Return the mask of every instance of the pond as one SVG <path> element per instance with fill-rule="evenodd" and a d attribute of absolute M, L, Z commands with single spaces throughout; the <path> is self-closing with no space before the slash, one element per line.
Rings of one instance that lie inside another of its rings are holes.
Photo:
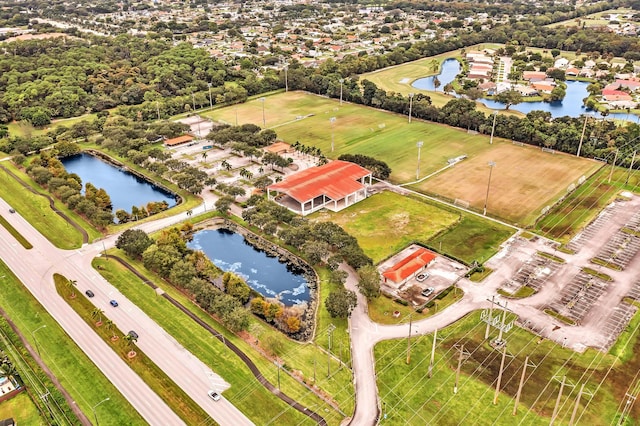
<path fill-rule="evenodd" d="M 460 72 L 461 70 L 461 66 L 459 61 L 455 59 L 446 59 L 441 66 L 441 72 L 437 76 L 440 83 L 439 90 L 442 91 L 445 85 L 451 83 Z M 425 90 L 436 91 L 434 84 L 434 80 L 436 76 L 429 76 L 431 77 L 422 78 L 415 80 L 412 84 L 412 86 L 418 89 Z"/>
<path fill-rule="evenodd" d="M 203 251 L 208 258 L 217 266 L 224 271 L 231 271 L 245 279 L 249 286 L 266 297 L 278 299 L 287 306 L 300 304 L 310 300 L 310 293 L 307 282 L 300 270 L 296 270 L 287 264 L 250 245 L 242 235 L 226 229 L 219 229 L 215 230 L 204 230 L 195 233 L 192 241 L 187 244 L 189 248 Z"/>
<path fill-rule="evenodd" d="M 83 185 L 89 182 L 97 188 L 103 188 L 111 198 L 113 212 L 120 209 L 130 212 L 133 205 L 140 207 L 150 202 L 157 202 L 166 201 L 170 207 L 176 206 L 176 196 L 149 182 L 102 160 L 95 156 L 85 153 L 65 158 L 61 160 L 67 172 L 76 174 L 82 179 Z"/>
<path fill-rule="evenodd" d="M 541 101 L 533 102 L 523 102 L 519 104 L 510 106 L 510 110 L 514 110 L 519 111 L 525 114 L 536 110 L 548 112 L 555 118 L 564 116 L 577 117 L 583 114 L 593 114 L 594 111 L 586 108 L 583 103 L 583 99 L 589 95 L 587 89 L 589 82 L 577 81 L 566 81 L 567 86 L 565 98 L 561 101 L 553 102 L 545 102 Z M 638 121 L 638 117 L 632 114 L 628 115 L 625 113 L 611 113 L 605 118 L 634 121 Z M 478 100 L 491 109 L 504 110 L 504 104 L 493 100 L 483 99 Z M 596 112 L 594 117 L 603 118 L 600 114 Z"/>
<path fill-rule="evenodd" d="M 520 111 L 525 114 L 535 110 L 550 112 L 553 118 L 567 116 L 574 117 L 578 117 L 584 114 L 593 114 L 594 111 L 587 109 L 583 103 L 583 99 L 588 96 L 587 87 L 590 83 L 581 81 L 575 81 L 566 81 L 567 86 L 565 98 L 561 101 L 553 102 L 535 101 L 537 102 L 523 102 L 519 104 L 510 106 L 510 110 Z M 437 76 L 441 84 L 438 89 L 441 93 L 444 86 L 454 80 L 461 70 L 461 66 L 459 61 L 455 59 L 447 59 L 442 63 L 441 72 Z M 433 81 L 436 76 L 428 77 L 415 80 L 412 84 L 413 87 L 423 90 L 436 91 Z M 632 114 L 620 113 L 611 113 L 605 118 L 640 122 L 640 116 L 636 116 Z M 486 99 L 479 99 L 478 102 L 481 102 L 489 108 L 497 110 L 505 110 L 505 105 L 497 101 Z M 596 111 L 595 118 L 603 118 Z"/>

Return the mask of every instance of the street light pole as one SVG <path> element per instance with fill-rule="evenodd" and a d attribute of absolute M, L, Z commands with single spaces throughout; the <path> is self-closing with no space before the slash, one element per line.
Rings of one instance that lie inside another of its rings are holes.
<path fill-rule="evenodd" d="M 110 400 L 110 398 L 108 397 L 98 403 L 92 407 L 92 411 L 94 415 L 95 423 L 96 421 L 96 426 L 99 426 L 99 424 L 97 416 L 95 409 L 100 405 L 105 402 Z"/>
<path fill-rule="evenodd" d="M 424 144 L 423 141 L 418 141 L 416 144 L 416 145 L 418 149 L 417 166 L 416 175 L 416 180 L 420 179 L 419 178 L 420 168 L 420 160 L 421 148 L 423 145 Z"/>
<path fill-rule="evenodd" d="M 46 328 L 46 324 L 39 327 L 33 331 L 31 332 L 36 348 L 39 358 L 40 356 L 40 352 L 38 343 L 36 338 L 35 335 L 36 332 L 44 328 Z"/>
<path fill-rule="evenodd" d="M 576 156 L 579 157 L 580 157 L 581 148 L 582 146 L 585 134 L 587 123 L 589 117 L 586 113 L 585 116 L 585 120 L 584 122 L 580 140 L 579 143 L 579 145 Z"/>
<path fill-rule="evenodd" d="M 484 215 L 486 216 L 489 193 L 491 179 L 493 167 L 497 164 L 493 161 L 490 161 L 488 164 L 490 168 L 489 178 L 488 180 L 486 196 L 484 205 L 483 214 Z"/>
<path fill-rule="evenodd" d="M 212 110 L 212 95 L 211 91 L 212 83 L 207 83 L 208 85 L 209 94 L 210 104 L 210 110 Z"/>
<path fill-rule="evenodd" d="M 284 70 L 285 74 L 285 92 L 288 92 L 288 64 L 285 64 Z"/>
<path fill-rule="evenodd" d="M 414 95 L 414 93 L 410 93 L 408 94 L 409 98 L 409 112 L 408 123 L 411 123 L 412 117 L 412 102 Z"/>
<path fill-rule="evenodd" d="M 494 111 L 493 114 L 494 116 L 492 128 L 490 139 L 490 143 L 491 145 L 493 141 L 495 128 L 497 115 L 498 115 L 498 111 Z"/>
<path fill-rule="evenodd" d="M 336 120 L 336 117 L 332 117 L 330 118 L 331 130 L 331 152 L 335 151 L 334 150 L 334 124 Z"/>
<path fill-rule="evenodd" d="M 262 102 L 262 108 L 263 124 L 263 128 L 266 128 L 265 108 L 265 97 L 262 97 L 258 99 Z"/>
<path fill-rule="evenodd" d="M 340 105 L 342 105 L 343 99 L 343 85 L 344 79 L 342 78 L 339 79 L 340 85 Z"/>

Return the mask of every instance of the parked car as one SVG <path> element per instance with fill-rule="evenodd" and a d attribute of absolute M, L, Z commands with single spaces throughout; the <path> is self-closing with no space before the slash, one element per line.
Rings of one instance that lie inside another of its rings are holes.
<path fill-rule="evenodd" d="M 89 289 L 85 291 L 86 296 L 90 298 L 94 297 L 94 294 L 92 290 Z"/>
<path fill-rule="evenodd" d="M 436 290 L 432 287 L 428 287 L 421 292 L 422 296 L 427 297 L 431 296 L 434 292 Z"/>
<path fill-rule="evenodd" d="M 416 276 L 416 280 L 419 282 L 425 281 L 430 276 L 429 273 L 424 272 L 422 273 L 421 273 Z"/>
<path fill-rule="evenodd" d="M 221 398 L 220 394 L 212 390 L 211 390 L 209 391 L 208 392 L 208 396 L 215 401 L 221 400 L 219 399 Z"/>
<path fill-rule="evenodd" d="M 118 306 L 118 302 L 115 300 L 110 300 L 110 302 L 109 302 L 111 306 L 116 307 Z"/>

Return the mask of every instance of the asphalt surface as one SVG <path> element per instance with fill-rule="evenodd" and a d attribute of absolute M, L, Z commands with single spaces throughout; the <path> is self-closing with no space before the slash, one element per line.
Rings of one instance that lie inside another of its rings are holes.
<path fill-rule="evenodd" d="M 224 381 L 188 351 L 98 274 L 89 264 L 102 247 L 102 241 L 70 252 L 56 248 L 17 213 L 2 215 L 35 247 L 30 250 L 24 249 L 4 228 L 0 228 L 0 257 L 77 344 L 120 391 L 150 425 L 185 424 L 95 333 L 56 293 L 52 277 L 55 272 L 78 282 L 77 291 L 82 292 L 90 288 L 95 294 L 91 301 L 124 332 L 135 330 L 139 335 L 137 346 L 147 355 L 180 387 L 215 420 L 222 425 L 248 425 L 253 424 L 249 419 L 223 397 L 220 401 L 214 402 L 206 395 L 209 388 L 221 391 L 229 387 Z M 0 198 L 0 210 L 8 213 L 9 205 Z M 111 299 L 117 300 L 119 305 L 116 309 L 108 304 Z"/>

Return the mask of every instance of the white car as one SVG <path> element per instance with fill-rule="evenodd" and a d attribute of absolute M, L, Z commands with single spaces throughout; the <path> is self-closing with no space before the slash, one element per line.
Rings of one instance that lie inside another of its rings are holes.
<path fill-rule="evenodd" d="M 211 390 L 209 391 L 208 392 L 208 396 L 215 401 L 219 401 L 221 398 L 220 394 L 215 391 Z"/>
<path fill-rule="evenodd" d="M 421 273 L 416 276 L 416 280 L 419 282 L 422 282 L 426 280 L 430 276 L 429 273 L 424 272 L 422 273 Z"/>
<path fill-rule="evenodd" d="M 434 287 L 429 287 L 421 292 L 422 296 L 427 297 L 431 296 L 434 292 L 435 291 Z"/>

